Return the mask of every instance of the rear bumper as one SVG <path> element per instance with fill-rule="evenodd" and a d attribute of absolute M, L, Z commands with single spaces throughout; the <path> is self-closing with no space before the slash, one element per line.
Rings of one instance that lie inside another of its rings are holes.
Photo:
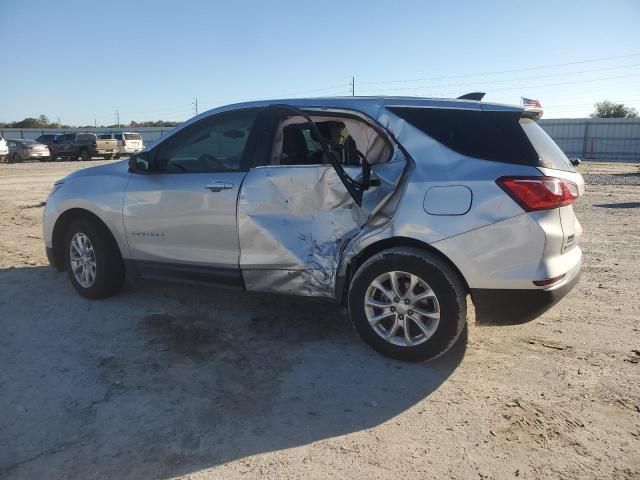
<path fill-rule="evenodd" d="M 568 294 L 579 281 L 581 273 L 581 262 L 567 273 L 564 280 L 558 284 L 546 289 L 471 289 L 471 294 L 476 310 L 476 322 L 483 324 L 520 324 L 528 322 L 540 316 L 552 307 Z"/>

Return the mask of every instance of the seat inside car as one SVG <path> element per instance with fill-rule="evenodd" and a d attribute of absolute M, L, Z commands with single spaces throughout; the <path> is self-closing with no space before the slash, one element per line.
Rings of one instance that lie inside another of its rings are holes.
<path fill-rule="evenodd" d="M 295 125 L 291 125 L 283 128 L 282 151 L 281 165 L 304 165 L 309 164 L 309 152 L 306 140 L 302 131 Z"/>

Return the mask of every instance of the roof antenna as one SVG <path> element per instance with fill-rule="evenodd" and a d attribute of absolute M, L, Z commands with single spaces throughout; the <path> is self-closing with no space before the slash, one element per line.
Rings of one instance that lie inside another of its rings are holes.
<path fill-rule="evenodd" d="M 468 100 L 472 100 L 481 101 L 486 94 L 485 92 L 471 92 L 458 97 L 457 98 L 457 99 Z"/>

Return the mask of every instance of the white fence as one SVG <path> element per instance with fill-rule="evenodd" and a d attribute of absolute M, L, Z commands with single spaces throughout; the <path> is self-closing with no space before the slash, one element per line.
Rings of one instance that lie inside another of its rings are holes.
<path fill-rule="evenodd" d="M 0 127 L 0 136 L 6 139 L 35 139 L 44 134 L 81 133 L 94 133 L 98 134 L 122 132 L 135 132 L 139 133 L 146 144 L 150 144 L 155 142 L 172 131 L 174 127 L 143 127 L 135 128 L 131 127 L 111 128 L 79 128 L 57 129 L 24 129 L 4 128 Z"/>
<path fill-rule="evenodd" d="M 640 118 L 631 119 L 623 118 L 591 118 L 587 119 L 543 119 L 538 122 L 564 151 L 569 157 L 578 157 L 585 159 L 635 162 L 640 161 Z"/>
<path fill-rule="evenodd" d="M 570 157 L 578 157 L 585 159 L 634 162 L 640 160 L 640 119 L 543 119 L 538 122 Z M 71 133 L 76 132 L 109 133 L 125 131 L 136 132 L 140 134 L 147 145 L 155 142 L 170 132 L 173 127 L 148 127 L 138 128 L 127 127 L 119 129 L 105 128 L 79 128 L 59 130 L 53 129 L 16 129 L 0 128 L 0 135 L 6 139 L 15 138 L 35 139 L 45 133 Z"/>

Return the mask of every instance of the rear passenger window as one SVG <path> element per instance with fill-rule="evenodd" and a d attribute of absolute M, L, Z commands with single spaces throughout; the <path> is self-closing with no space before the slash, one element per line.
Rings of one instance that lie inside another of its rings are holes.
<path fill-rule="evenodd" d="M 407 107 L 387 107 L 390 111 L 402 118 L 431 137 L 454 151 L 467 156 L 482 159 L 514 164 L 539 165 L 539 157 L 519 123 L 520 117 L 520 112 L 500 112 L 469 110 Z"/>
<path fill-rule="evenodd" d="M 391 151 L 387 142 L 376 130 L 364 122 L 353 118 L 312 115 L 312 119 L 322 137 L 331 147 L 336 157 L 343 166 L 354 166 L 361 165 L 361 157 L 364 156 L 370 164 L 376 164 L 388 161 Z M 331 161 L 324 152 L 320 142 L 310 124 L 306 119 L 300 116 L 290 116 L 280 121 L 275 133 L 270 162 L 271 165 L 313 165 L 330 164 Z"/>

